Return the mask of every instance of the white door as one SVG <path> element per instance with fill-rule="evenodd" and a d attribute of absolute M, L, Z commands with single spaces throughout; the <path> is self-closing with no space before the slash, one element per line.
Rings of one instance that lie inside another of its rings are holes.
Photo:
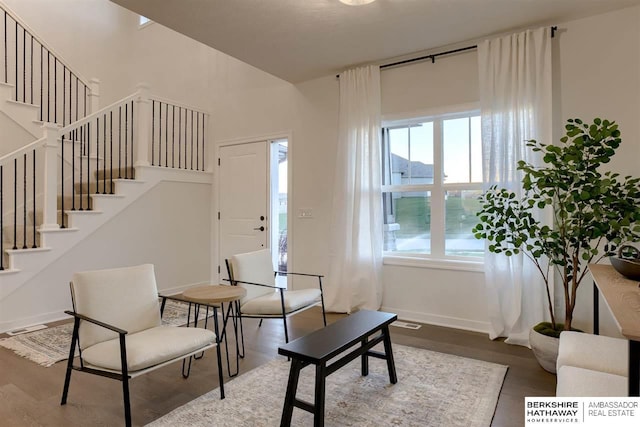
<path fill-rule="evenodd" d="M 228 278 L 225 262 L 231 255 L 263 249 L 268 247 L 269 237 L 269 202 L 270 183 L 268 171 L 269 147 L 269 141 L 261 141 L 220 147 L 219 168 L 219 185 L 218 189 L 219 199 L 219 256 L 220 278 Z"/>

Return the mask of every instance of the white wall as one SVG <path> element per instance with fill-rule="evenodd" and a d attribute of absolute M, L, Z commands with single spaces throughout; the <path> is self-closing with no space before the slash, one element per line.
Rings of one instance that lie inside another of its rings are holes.
<path fill-rule="evenodd" d="M 555 41 L 554 63 L 556 98 L 554 104 L 555 141 L 563 134 L 563 126 L 567 118 L 577 117 L 588 120 L 598 117 L 615 121 L 620 125 L 622 145 L 609 167 L 623 176 L 629 174 L 640 177 L 640 7 L 633 7 L 559 25 L 560 33 Z M 592 305 L 592 283 L 589 276 L 579 289 L 574 326 L 591 331 Z M 606 308 L 601 304 L 601 313 L 607 319 L 601 327 L 602 333 L 614 334 L 617 329 L 611 322 Z"/>
<path fill-rule="evenodd" d="M 162 182 L 84 240 L 0 302 L 0 332 L 20 326 L 64 318 L 63 310 L 72 308 L 68 284 L 74 272 L 150 263 L 154 264 L 159 291 L 199 284 L 208 284 L 210 280 L 211 243 L 209 239 L 211 223 L 211 185 L 173 182 Z"/>

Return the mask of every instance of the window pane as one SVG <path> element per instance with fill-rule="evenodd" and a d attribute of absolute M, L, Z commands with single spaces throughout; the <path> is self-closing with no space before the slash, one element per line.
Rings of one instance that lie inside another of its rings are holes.
<path fill-rule="evenodd" d="M 383 150 L 384 155 L 389 157 L 390 173 L 385 173 L 384 183 L 394 185 L 417 184 L 433 184 L 433 122 L 427 122 L 418 125 L 389 129 L 388 144 L 388 150 Z"/>
<path fill-rule="evenodd" d="M 444 179 L 443 183 L 466 183 L 470 182 L 470 143 L 469 118 L 464 118 L 443 120 L 443 152 L 444 162 L 443 167 Z"/>
<path fill-rule="evenodd" d="M 478 222 L 476 214 L 480 207 L 478 197 L 482 191 L 480 190 L 465 190 L 461 191 L 447 191 L 445 197 L 445 254 L 456 256 L 483 256 L 484 252 L 484 241 L 476 239 L 471 230 Z"/>
<path fill-rule="evenodd" d="M 394 192 L 392 193 L 383 193 L 383 204 L 387 221 L 384 226 L 384 250 L 396 252 L 430 253 L 431 244 L 430 240 L 431 222 L 431 198 L 430 192 Z"/>

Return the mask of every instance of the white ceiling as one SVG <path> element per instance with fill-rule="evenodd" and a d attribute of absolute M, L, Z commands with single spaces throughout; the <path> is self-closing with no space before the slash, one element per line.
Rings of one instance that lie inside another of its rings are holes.
<path fill-rule="evenodd" d="M 351 66 L 367 63 L 382 63 L 405 55 L 429 50 L 533 25 L 548 25 L 639 4 L 640 0 L 378 0 L 368 5 L 348 7 L 337 0 L 110 0 L 120 5 L 289 82 L 295 83 L 339 72 Z"/>

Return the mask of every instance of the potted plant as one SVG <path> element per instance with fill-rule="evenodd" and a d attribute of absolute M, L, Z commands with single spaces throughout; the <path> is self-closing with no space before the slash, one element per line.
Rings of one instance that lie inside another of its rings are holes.
<path fill-rule="evenodd" d="M 638 240 L 640 236 L 640 178 L 621 177 L 617 173 L 600 171 L 603 165 L 610 162 L 621 142 L 620 133 L 615 122 L 596 118 L 590 125 L 579 119 L 569 119 L 560 145 L 548 145 L 533 140 L 527 141 L 527 146 L 542 156 L 543 166 L 537 167 L 523 161 L 518 162 L 518 170 L 522 172 L 523 196 L 518 198 L 514 192 L 494 186 L 480 196 L 481 209 L 478 213 L 479 222 L 474 229 L 475 238 L 489 240 L 488 251 L 510 256 L 522 253 L 533 263 L 545 282 L 550 322 L 535 325 L 534 330 L 557 339 L 562 330 L 571 330 L 578 288 L 587 274 L 587 264 L 600 261 L 604 257 L 614 255 L 618 247 L 625 242 Z M 558 322 L 551 296 L 550 274 L 555 274 L 561 283 L 564 299 L 564 323 Z M 555 340 L 555 355 L 552 362 L 543 363 L 532 342 L 532 348 L 538 360 L 545 369 L 555 372 L 555 358 L 557 354 L 557 340 Z M 538 213 L 546 208 L 553 209 L 552 224 L 546 224 Z"/>

